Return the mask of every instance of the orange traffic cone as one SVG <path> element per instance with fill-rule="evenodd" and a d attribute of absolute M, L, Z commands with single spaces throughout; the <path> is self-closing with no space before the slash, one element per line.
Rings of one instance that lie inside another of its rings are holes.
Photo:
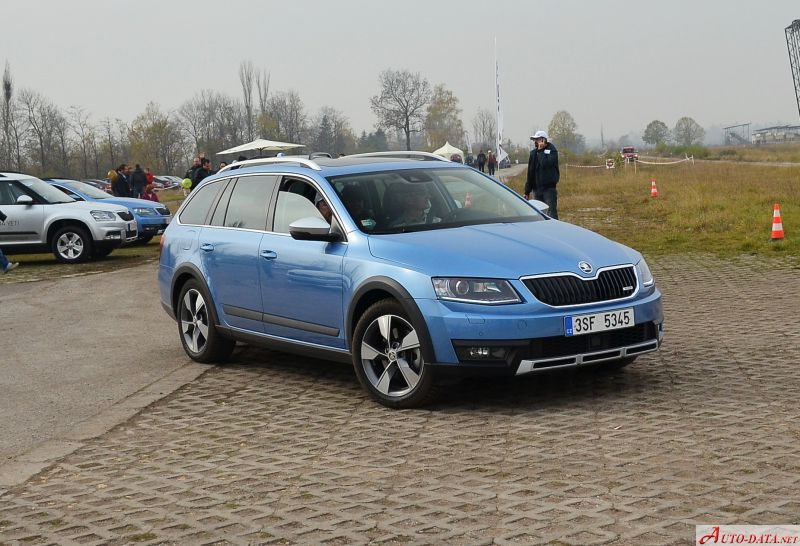
<path fill-rule="evenodd" d="M 467 192 L 466 196 L 465 197 L 464 208 L 471 208 L 472 206 L 472 197 L 470 192 Z"/>
<path fill-rule="evenodd" d="M 780 212 L 779 204 L 775 203 L 774 207 L 771 240 L 772 241 L 782 240 L 784 238 L 784 234 Z"/>
<path fill-rule="evenodd" d="M 658 192 L 655 179 L 651 179 L 651 197 L 658 197 Z"/>

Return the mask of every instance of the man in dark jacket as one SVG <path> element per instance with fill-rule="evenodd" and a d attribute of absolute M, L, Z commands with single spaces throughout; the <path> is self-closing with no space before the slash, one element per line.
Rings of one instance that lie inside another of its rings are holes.
<path fill-rule="evenodd" d="M 536 199 L 544 202 L 549 206 L 548 216 L 558 220 L 557 203 L 557 191 L 556 187 L 560 177 L 558 162 L 558 152 L 554 145 L 548 142 L 549 138 L 546 132 L 539 130 L 531 138 L 534 142 L 534 148 L 531 152 L 529 157 L 527 179 L 524 191 L 526 199 L 530 199 L 532 190 Z"/>
<path fill-rule="evenodd" d="M 192 190 L 198 186 L 203 179 L 214 173 L 211 170 L 211 161 L 207 158 L 203 158 L 201 161 L 201 167 L 196 171 L 192 180 Z"/>
<path fill-rule="evenodd" d="M 144 192 L 144 189 L 147 184 L 147 177 L 145 172 L 141 168 L 139 164 L 135 164 L 135 168 L 132 174 L 131 178 L 132 196 L 136 198 L 141 198 L 141 196 Z"/>
<path fill-rule="evenodd" d="M 112 194 L 119 197 L 130 197 L 131 195 L 130 187 L 126 172 L 127 167 L 125 164 L 121 164 L 116 170 L 117 175 L 116 180 L 112 181 Z"/>
<path fill-rule="evenodd" d="M 476 158 L 477 160 L 478 167 L 481 172 L 484 172 L 484 170 L 486 162 L 486 156 L 483 151 L 482 148 Z"/>

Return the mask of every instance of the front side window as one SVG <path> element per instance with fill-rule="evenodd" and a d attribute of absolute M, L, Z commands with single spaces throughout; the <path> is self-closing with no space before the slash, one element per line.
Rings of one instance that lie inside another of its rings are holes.
<path fill-rule="evenodd" d="M 426 168 L 364 173 L 331 177 L 330 181 L 356 224 L 363 231 L 375 234 L 394 233 L 481 224 L 537 221 L 546 219 L 517 196 L 489 178 L 471 168 Z"/>
<path fill-rule="evenodd" d="M 278 194 L 275 211 L 273 232 L 289 234 L 289 225 L 293 222 L 302 218 L 315 217 L 324 218 L 318 207 L 314 202 L 317 192 L 313 186 L 305 182 L 297 180 L 290 180 L 284 183 Z"/>
<path fill-rule="evenodd" d="M 205 185 L 195 190 L 191 193 L 188 201 L 180 213 L 179 218 L 180 222 L 184 224 L 203 225 L 209 212 L 209 208 L 212 206 L 221 186 L 220 181 L 216 181 Z"/>

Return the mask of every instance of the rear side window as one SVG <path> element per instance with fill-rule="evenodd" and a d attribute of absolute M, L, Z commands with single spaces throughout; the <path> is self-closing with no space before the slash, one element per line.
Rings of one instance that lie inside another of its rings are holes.
<path fill-rule="evenodd" d="M 179 215 L 180 222 L 185 224 L 202 225 L 205 223 L 210 208 L 213 204 L 221 185 L 219 181 L 205 185 L 193 191 L 189 201 Z"/>
<path fill-rule="evenodd" d="M 277 176 L 260 175 L 256 176 L 249 176 L 238 178 L 229 200 L 224 222 L 224 226 L 245 229 L 262 230 L 266 229 L 268 205 L 277 180 Z"/>

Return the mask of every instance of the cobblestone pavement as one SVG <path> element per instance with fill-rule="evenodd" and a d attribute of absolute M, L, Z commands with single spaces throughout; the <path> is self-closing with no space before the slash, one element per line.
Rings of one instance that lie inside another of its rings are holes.
<path fill-rule="evenodd" d="M 256 544 L 693 544 L 695 523 L 800 524 L 800 411 L 798 403 L 800 388 L 800 270 L 772 270 L 707 258 L 650 260 L 665 297 L 668 336 L 660 352 L 644 356 L 623 372 L 583 372 L 511 381 L 467 381 L 450 388 L 434 408 L 393 412 L 366 399 L 349 367 L 248 348 L 237 349 L 234 365 L 210 368 L 204 375 L 63 459 L 24 484 L 0 492 L 0 542 L 32 544 L 213 543 Z"/>

